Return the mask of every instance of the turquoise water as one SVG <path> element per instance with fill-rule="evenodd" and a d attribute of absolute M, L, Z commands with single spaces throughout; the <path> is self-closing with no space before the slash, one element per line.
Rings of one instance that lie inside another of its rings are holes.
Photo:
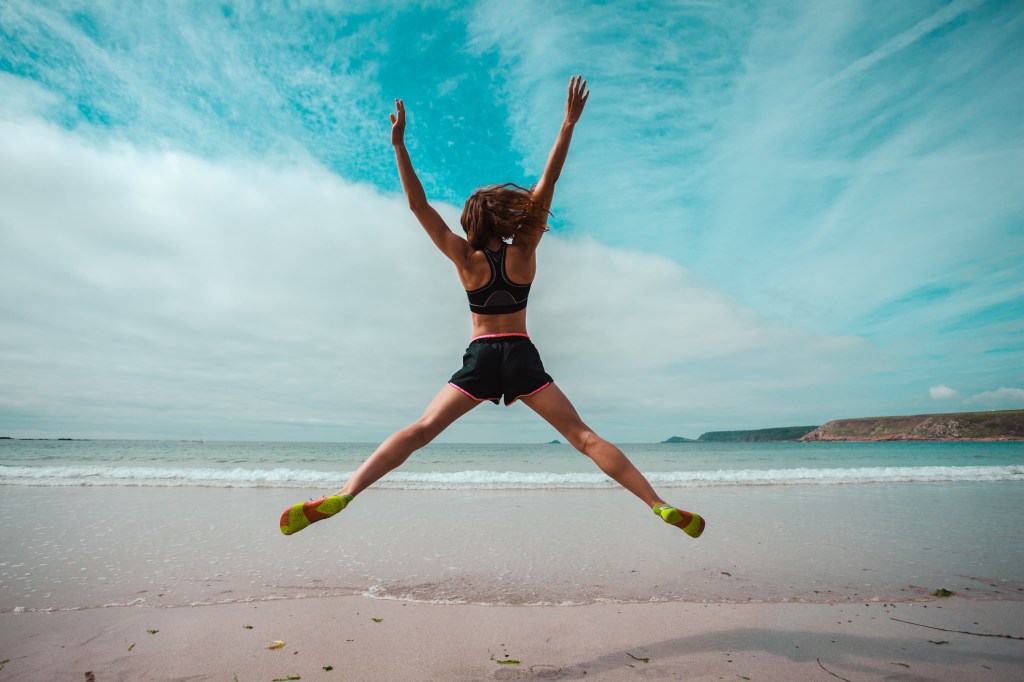
<path fill-rule="evenodd" d="M 332 487 L 344 480 L 374 448 L 374 444 L 140 441 L 32 441 L 0 440 L 0 485 L 66 486 L 71 485 L 311 488 Z M 622 449 L 657 486 L 670 487 L 770 485 L 821 485 L 863 483 L 966 481 L 1024 481 L 1024 442 L 935 443 L 751 443 L 623 444 Z M 566 444 L 433 444 L 414 454 L 407 463 L 380 482 L 383 487 L 448 489 L 599 488 L 613 485 L 590 461 Z"/>
<path fill-rule="evenodd" d="M 350 594 L 375 598 L 492 604 L 580 604 L 598 601 L 902 601 L 926 598 L 941 586 L 973 599 L 1024 599 L 1024 548 L 1018 522 L 1024 506 L 1024 443 L 629 444 L 622 447 L 670 502 L 702 513 L 709 521 L 704 537 L 694 541 L 666 524 L 567 445 L 431 445 L 361 496 L 340 515 L 287 538 L 278 531 L 278 518 L 286 506 L 334 488 L 374 448 L 365 444 L 212 443 L 95 441 L 0 441 L 0 611 L 70 609 L 125 605 L 154 607 Z"/>

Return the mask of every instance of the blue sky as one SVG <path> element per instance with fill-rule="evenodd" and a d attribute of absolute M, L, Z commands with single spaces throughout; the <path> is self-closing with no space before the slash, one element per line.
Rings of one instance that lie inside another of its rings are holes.
<path fill-rule="evenodd" d="M 832 418 L 1024 407 L 1024 8 L 1014 1 L 808 2 L 567 3 L 146 3 L 130 13 L 116 2 L 6 2 L 0 10 L 0 435 L 375 441 L 414 418 L 457 366 L 470 328 L 457 278 L 405 209 L 389 143 L 388 113 L 395 96 L 407 102 L 410 152 L 431 199 L 454 227 L 465 196 L 480 184 L 536 181 L 559 124 L 568 76 L 582 71 L 593 90 L 555 197 L 553 227 L 543 244 L 528 324 L 550 371 L 595 429 L 616 440 L 651 441 L 710 430 L 822 423 Z M 544 441 L 554 434 L 523 406 L 494 410 L 488 403 L 442 437 L 454 441 Z"/>

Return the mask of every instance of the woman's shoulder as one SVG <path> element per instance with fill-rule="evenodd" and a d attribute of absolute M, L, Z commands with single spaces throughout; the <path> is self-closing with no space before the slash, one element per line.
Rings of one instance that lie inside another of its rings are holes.
<path fill-rule="evenodd" d="M 505 248 L 506 254 L 506 260 L 531 260 L 535 259 L 538 244 L 538 240 L 526 238 L 521 234 L 517 234 L 514 240 Z"/>
<path fill-rule="evenodd" d="M 505 269 L 510 278 L 520 283 L 526 284 L 532 282 L 536 272 L 536 245 L 516 243 L 520 241 L 518 237 L 505 248 Z"/>

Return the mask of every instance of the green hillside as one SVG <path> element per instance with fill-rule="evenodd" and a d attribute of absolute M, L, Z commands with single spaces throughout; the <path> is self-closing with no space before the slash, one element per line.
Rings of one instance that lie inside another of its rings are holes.
<path fill-rule="evenodd" d="M 796 441 L 816 429 L 816 426 L 791 426 L 752 430 L 723 431 L 707 432 L 701 435 L 698 440 L 702 442 L 761 442 Z"/>

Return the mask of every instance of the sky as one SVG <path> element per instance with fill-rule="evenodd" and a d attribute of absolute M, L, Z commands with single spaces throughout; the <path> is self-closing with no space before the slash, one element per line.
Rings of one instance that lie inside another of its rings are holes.
<path fill-rule="evenodd" d="M 0 435 L 19 437 L 134 438 L 375 442 L 415 419 L 459 365 L 471 331 L 466 300 L 450 262 L 434 248 L 408 210 L 395 169 L 388 116 L 398 96 L 408 108 L 407 146 L 431 202 L 457 232 L 462 201 L 481 184 L 536 182 L 560 124 L 570 75 L 582 72 L 592 90 L 554 197 L 551 230 L 541 242 L 527 325 L 549 372 L 597 433 L 621 442 L 652 442 L 709 431 L 820 424 L 836 418 L 1024 408 L 1024 4 L 1012 1 L 560 2 L 145 2 L 128 11 L 122 2 L 7 0 L 0 4 Z M 544 442 L 558 435 L 522 404 L 507 408 L 484 403 L 439 437 L 449 442 Z"/>

